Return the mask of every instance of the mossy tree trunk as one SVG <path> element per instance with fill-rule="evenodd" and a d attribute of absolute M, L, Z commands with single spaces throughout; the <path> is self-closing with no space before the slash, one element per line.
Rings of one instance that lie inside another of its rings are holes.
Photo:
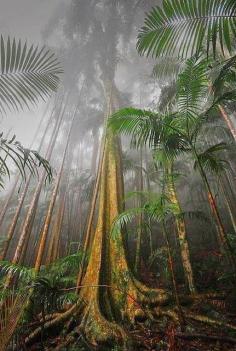
<path fill-rule="evenodd" d="M 192 266 L 190 258 L 189 244 L 188 244 L 186 228 L 185 221 L 182 214 L 182 210 L 178 199 L 175 187 L 173 175 L 173 166 L 171 163 L 166 167 L 167 183 L 167 191 L 171 202 L 175 205 L 177 210 L 178 210 L 179 216 L 176 217 L 176 223 L 178 239 L 180 248 L 181 256 L 182 263 L 184 271 L 185 279 L 190 292 L 195 293 L 196 291 L 193 274 Z"/>

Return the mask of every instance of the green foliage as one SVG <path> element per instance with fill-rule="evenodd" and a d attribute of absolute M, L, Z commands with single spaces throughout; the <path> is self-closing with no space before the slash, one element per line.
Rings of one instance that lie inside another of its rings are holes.
<path fill-rule="evenodd" d="M 131 144 L 137 147 L 147 144 L 152 147 L 155 142 L 155 135 L 154 131 L 159 123 L 160 118 L 158 118 L 158 114 L 151 111 L 138 109 L 130 107 L 122 109 L 113 114 L 109 119 L 108 124 L 114 132 L 119 133 L 126 135 L 131 135 Z"/>
<path fill-rule="evenodd" d="M 145 55 L 154 57 L 163 56 L 177 56 L 186 58 L 200 52 L 203 46 L 208 55 L 211 49 L 215 56 L 217 49 L 217 42 L 219 42 L 221 51 L 224 53 L 225 46 L 231 53 L 233 44 L 233 36 L 236 32 L 236 8 L 234 0 L 174 0 L 163 0 L 162 7 L 158 6 L 152 9 L 145 19 L 144 25 L 139 32 L 137 46 L 139 53 Z"/>
<path fill-rule="evenodd" d="M 29 107 L 29 103 L 36 104 L 39 100 L 39 98 L 44 99 L 49 96 L 52 91 L 56 91 L 59 83 L 59 76 L 62 72 L 58 61 L 54 53 L 44 47 L 42 48 L 32 46 L 28 47 L 27 43 L 22 44 L 20 39 L 17 43 L 14 37 L 13 41 L 9 36 L 6 42 L 1 35 L 0 46 L 0 56 L 1 60 L 0 71 L 0 113 L 5 113 L 7 109 L 10 110 L 17 110 L 22 109 L 25 105 Z"/>
<path fill-rule="evenodd" d="M 165 84 L 167 80 L 171 81 L 176 80 L 177 77 L 184 67 L 185 61 L 178 58 L 168 57 L 159 57 L 153 69 L 153 76 L 159 80 L 157 81 L 163 81 Z"/>
<path fill-rule="evenodd" d="M 203 152 L 198 154 L 198 157 L 202 167 L 207 171 L 215 174 L 219 174 L 226 170 L 230 168 L 230 165 L 228 161 L 220 157 L 219 154 L 229 149 L 228 145 L 226 143 L 222 142 L 217 144 L 216 144 L 208 148 Z M 195 170 L 197 168 L 197 164 L 195 161 L 194 166 Z"/>
<path fill-rule="evenodd" d="M 1 151 L 0 160 L 0 186 L 3 187 L 4 185 L 4 177 L 7 176 L 10 178 L 10 172 L 9 165 L 7 159 L 11 160 L 14 165 L 20 173 L 23 179 L 27 178 L 26 177 L 26 170 L 33 175 L 38 175 L 38 169 L 41 165 L 46 172 L 46 180 L 51 181 L 52 177 L 52 170 L 50 166 L 48 161 L 41 157 L 37 151 L 24 148 L 16 139 L 15 135 L 9 140 L 3 137 L 3 132 L 0 135 L 0 153 Z"/>
<path fill-rule="evenodd" d="M 33 280 L 34 276 L 34 270 L 31 268 L 26 267 L 21 265 L 12 263 L 7 261 L 1 261 L 0 264 L 0 271 L 1 275 L 5 275 L 10 274 L 14 276 L 18 276 L 21 281 L 25 283 L 29 283 Z"/>
<path fill-rule="evenodd" d="M 196 118 L 200 111 L 208 93 L 208 82 L 207 78 L 208 62 L 205 58 L 202 59 L 195 56 L 186 61 L 185 65 L 185 69 L 179 75 L 177 81 L 177 104 L 178 112 L 183 118 L 188 119 Z"/>

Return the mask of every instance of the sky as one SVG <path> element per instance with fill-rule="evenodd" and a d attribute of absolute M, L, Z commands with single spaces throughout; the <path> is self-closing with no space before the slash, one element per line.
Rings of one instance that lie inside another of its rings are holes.
<path fill-rule="evenodd" d="M 59 4 L 64 0 L 0 0 L 0 33 L 6 37 L 9 35 L 18 39 L 26 40 L 31 44 L 43 44 L 41 34 L 42 30 L 43 30 Z M 45 110 L 46 104 L 42 102 L 37 108 L 33 106 L 29 111 L 26 107 L 23 112 L 17 113 L 9 113 L 0 120 L 1 125 L 0 130 L 6 133 L 11 129 L 11 134 L 16 134 L 17 138 L 23 145 L 27 147 L 31 144 L 33 136 L 43 112 Z"/>

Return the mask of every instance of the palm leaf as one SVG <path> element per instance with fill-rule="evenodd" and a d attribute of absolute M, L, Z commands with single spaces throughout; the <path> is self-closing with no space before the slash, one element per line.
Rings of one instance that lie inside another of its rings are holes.
<path fill-rule="evenodd" d="M 208 93 L 208 82 L 207 78 L 208 66 L 208 61 L 205 59 L 199 59 L 195 56 L 187 60 L 184 71 L 179 75 L 177 82 L 177 100 L 178 110 L 181 115 L 184 119 L 191 119 L 196 117 L 200 112 L 205 101 L 206 97 Z"/>
<path fill-rule="evenodd" d="M 177 56 L 186 58 L 200 52 L 204 46 L 209 55 L 211 48 L 215 56 L 217 43 L 219 41 L 221 50 L 224 53 L 225 46 L 231 53 L 233 39 L 236 33 L 236 9 L 235 0 L 163 0 L 162 7 L 158 6 L 152 9 L 150 13 L 146 17 L 144 25 L 141 29 L 138 36 L 137 48 L 140 54 L 151 55 L 154 57 L 163 56 Z"/>
<path fill-rule="evenodd" d="M 9 274 L 13 276 L 18 276 L 20 279 L 21 280 L 25 282 L 29 282 L 33 279 L 34 275 L 34 269 L 23 266 L 9 262 L 10 261 L 1 261 L 0 264 L 0 273 L 4 275 L 8 275 Z"/>
<path fill-rule="evenodd" d="M 20 173 L 25 180 L 26 174 L 26 169 L 33 175 L 38 175 L 38 167 L 42 166 L 45 169 L 47 177 L 45 178 L 51 181 L 52 177 L 52 170 L 49 164 L 49 162 L 39 155 L 37 151 L 24 148 L 19 142 L 15 140 L 15 135 L 9 140 L 3 137 L 3 133 L 1 133 L 0 136 L 0 186 L 3 187 L 4 183 L 2 178 L 6 175 L 10 176 L 9 162 L 6 162 L 7 158 L 11 160 Z"/>
<path fill-rule="evenodd" d="M 226 170 L 230 168 L 230 163 L 226 160 L 221 158 L 219 154 L 220 153 L 228 149 L 229 148 L 226 143 L 222 142 L 221 142 L 210 147 L 202 153 L 198 154 L 198 158 L 201 165 L 206 171 L 211 172 L 215 174 L 219 174 Z M 197 164 L 195 161 L 194 167 L 195 169 L 197 168 Z"/>
<path fill-rule="evenodd" d="M 177 79 L 178 74 L 183 70 L 185 61 L 177 58 L 169 57 L 159 57 L 153 69 L 153 76 L 159 80 L 162 81 L 166 82 L 166 80 L 168 80 L 172 81 Z"/>
<path fill-rule="evenodd" d="M 118 111 L 112 115 L 109 119 L 109 125 L 113 131 L 125 135 L 131 135 L 131 144 L 137 147 L 147 144 L 152 147 L 156 143 L 155 138 L 156 136 L 154 131 L 159 123 L 159 119 L 157 114 L 148 110 L 144 110 L 133 108 L 125 108 Z"/>
<path fill-rule="evenodd" d="M 136 208 L 128 209 L 117 216 L 114 220 L 112 224 L 111 231 L 111 236 L 114 240 L 123 228 L 124 229 L 126 225 L 127 225 L 133 221 L 137 216 L 138 215 L 144 213 L 144 208 L 142 207 L 138 207 Z"/>
<path fill-rule="evenodd" d="M 20 39 L 17 43 L 14 37 L 13 41 L 8 37 L 7 42 L 1 35 L 0 44 L 0 113 L 5 113 L 7 109 L 12 110 L 12 109 L 17 110 L 22 109 L 25 105 L 29 107 L 29 104 L 35 104 L 38 100 L 50 96 L 51 92 L 56 91 L 59 83 L 59 76 L 62 72 L 58 61 L 54 53 L 44 47 L 42 48 L 32 46 L 28 47 L 27 43 L 22 44 Z"/>

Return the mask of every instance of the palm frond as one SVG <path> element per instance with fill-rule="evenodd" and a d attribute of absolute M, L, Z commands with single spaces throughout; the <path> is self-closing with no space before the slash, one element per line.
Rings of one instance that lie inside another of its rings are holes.
<path fill-rule="evenodd" d="M 115 239 L 122 229 L 123 229 L 137 217 L 137 215 L 138 215 L 144 212 L 144 208 L 142 207 L 139 207 L 135 208 L 129 209 L 123 212 L 116 217 L 112 224 L 111 231 L 111 236 L 114 240 Z"/>
<path fill-rule="evenodd" d="M 219 153 L 228 149 L 228 145 L 226 143 L 222 142 L 221 142 L 210 147 L 202 153 L 198 154 L 198 158 L 202 166 L 206 171 L 211 172 L 215 174 L 219 174 L 225 170 L 230 168 L 230 165 L 228 161 L 220 157 Z M 195 162 L 194 166 L 195 170 L 197 168 L 197 164 Z"/>
<path fill-rule="evenodd" d="M 77 272 L 80 266 L 84 259 L 87 259 L 87 255 L 86 252 L 80 250 L 76 253 L 57 260 L 51 264 L 47 267 L 45 267 L 46 273 L 50 275 L 54 278 L 59 278 L 63 276 L 67 273 L 70 272 L 70 274 L 76 271 Z M 42 270 L 40 275 L 44 276 L 45 274 L 44 270 Z"/>
<path fill-rule="evenodd" d="M 177 58 L 169 57 L 162 57 L 158 58 L 156 63 L 153 69 L 153 76 L 159 80 L 160 81 L 164 81 L 168 80 L 170 81 L 174 81 L 177 79 L 178 75 L 184 68 L 184 62 L 186 61 Z"/>
<path fill-rule="evenodd" d="M 199 59 L 195 56 L 186 61 L 185 68 L 183 72 L 179 76 L 177 82 L 177 100 L 178 110 L 184 119 L 190 119 L 194 118 L 198 115 L 202 108 L 203 103 L 205 100 L 208 93 L 208 83 L 207 76 L 208 66 L 208 62 L 205 58 L 203 59 Z"/>
<path fill-rule="evenodd" d="M 215 56 L 217 43 L 219 41 L 221 50 L 224 53 L 225 46 L 231 53 L 233 39 L 236 33 L 236 8 L 234 0 L 174 0 L 163 0 L 162 7 L 158 6 L 152 9 L 145 19 L 144 26 L 140 29 L 138 37 L 137 48 L 140 54 L 150 55 L 154 57 L 163 56 L 189 57 L 199 53 L 204 47 L 208 55 L 211 49 Z"/>
<path fill-rule="evenodd" d="M 62 72 L 58 60 L 52 52 L 44 47 L 40 48 L 32 45 L 29 48 L 26 41 L 23 45 L 20 39 L 18 42 L 9 38 L 5 41 L 2 35 L 0 41 L 0 113 L 4 113 L 8 110 L 17 110 L 22 109 L 25 105 L 29 107 L 29 104 L 34 104 L 40 99 L 38 98 L 44 99 L 49 96 L 52 92 L 56 91 L 60 80 L 59 76 Z"/>
<path fill-rule="evenodd" d="M 1 261 L 0 264 L 0 274 L 5 275 L 10 274 L 14 276 L 16 275 L 17 276 L 23 281 L 24 281 L 28 282 L 32 280 L 34 276 L 34 269 L 23 266 L 6 261 Z"/>
<path fill-rule="evenodd" d="M 217 72 L 215 79 L 213 81 L 212 88 L 215 96 L 217 97 L 222 94 L 222 90 L 223 92 L 225 87 L 226 88 L 230 90 L 232 90 L 232 84 L 235 84 L 236 76 L 236 55 L 231 58 L 230 59 L 223 62 L 222 62 L 215 67 L 214 68 L 213 72 Z"/>
<path fill-rule="evenodd" d="M 155 133 L 155 129 L 159 122 L 159 119 L 157 114 L 148 110 L 144 110 L 132 108 L 125 108 L 118 111 L 112 115 L 109 119 L 109 125 L 113 131 L 125 135 L 131 135 L 131 144 L 137 147 L 141 146 L 146 144 L 152 147 L 155 143 L 155 139 L 156 137 Z"/>
<path fill-rule="evenodd" d="M 3 177 L 7 175 L 10 179 L 10 168 L 8 160 L 10 160 L 20 173 L 24 180 L 26 176 L 26 171 L 30 172 L 33 175 L 38 175 L 38 169 L 41 165 L 45 169 L 47 177 L 45 178 L 51 181 L 52 177 L 52 170 L 48 161 L 39 155 L 37 151 L 24 148 L 20 142 L 16 141 L 16 138 L 15 134 L 12 138 L 8 140 L 4 137 L 2 132 L 0 135 L 0 186 L 3 187 L 4 183 Z"/>

